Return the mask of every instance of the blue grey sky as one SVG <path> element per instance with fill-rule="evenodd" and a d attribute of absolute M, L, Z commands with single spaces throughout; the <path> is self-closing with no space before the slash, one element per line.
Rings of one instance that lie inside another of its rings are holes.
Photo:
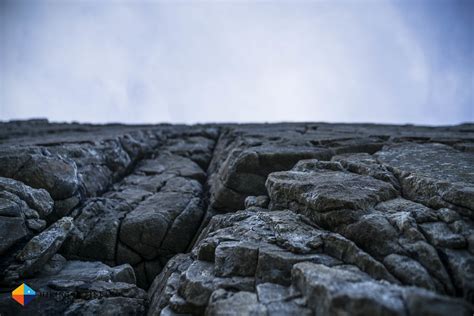
<path fill-rule="evenodd" d="M 45 117 L 54 121 L 149 123 L 244 122 L 307 121 L 408 123 L 438 125 L 474 121 L 474 0 L 387 1 L 380 0 L 342 1 L 96 1 L 89 0 L 37 1 L 0 1 L 0 120 Z"/>

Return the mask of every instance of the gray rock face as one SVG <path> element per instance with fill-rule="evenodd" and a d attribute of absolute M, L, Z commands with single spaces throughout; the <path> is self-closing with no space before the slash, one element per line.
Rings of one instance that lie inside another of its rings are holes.
<path fill-rule="evenodd" d="M 451 269 L 444 264 L 438 253 L 444 248 L 457 249 L 461 250 L 467 247 L 466 236 L 473 234 L 469 228 L 462 231 L 465 233 L 454 233 L 442 219 L 449 213 L 458 214 L 453 219 L 464 214 L 464 210 L 457 211 L 444 209 L 440 217 L 435 210 L 421 204 L 402 198 L 392 184 L 393 179 L 387 176 L 385 181 L 365 176 L 365 174 L 376 174 L 366 169 L 362 170 L 363 175 L 355 174 L 356 169 L 349 170 L 341 169 L 337 163 L 342 159 L 336 155 L 334 163 L 321 163 L 317 161 L 300 161 L 292 171 L 272 173 L 268 178 L 267 183 L 272 208 L 287 208 L 307 216 L 315 223 L 340 234 L 353 241 L 377 260 L 383 263 L 390 272 L 402 283 L 419 286 L 442 293 L 453 294 L 456 290 L 448 274 Z M 467 297 L 471 296 L 471 285 L 466 284 L 465 287 L 458 288 Z M 389 170 L 382 165 L 374 166 L 375 170 Z M 461 222 L 472 223 L 469 218 L 464 218 Z M 347 155 L 343 159 L 351 160 Z"/>
<path fill-rule="evenodd" d="M 472 167 L 474 164 L 474 156 L 470 153 L 464 153 L 442 144 L 399 144 L 401 145 L 389 146 L 376 154 L 377 158 L 392 169 L 394 173 L 400 180 L 402 188 L 409 198 L 426 204 L 432 207 L 437 208 L 456 205 L 466 208 L 466 212 L 470 212 L 472 217 L 472 211 L 474 208 L 474 174 Z"/>
<path fill-rule="evenodd" d="M 4 254 L 9 248 L 29 235 L 42 231 L 46 225 L 44 218 L 52 212 L 53 206 L 53 201 L 47 191 L 40 189 L 34 189 L 16 180 L 0 177 L 0 231 L 5 232 L 0 241 L 0 255 Z"/>
<path fill-rule="evenodd" d="M 69 258 L 95 260 L 100 260 L 109 264 L 129 263 L 134 266 L 138 284 L 143 287 L 148 287 L 169 258 L 175 254 L 185 251 L 199 228 L 204 212 L 202 183 L 205 178 L 205 172 L 190 158 L 178 156 L 166 151 L 166 146 L 162 146 L 160 155 L 150 157 L 138 163 L 135 170 L 113 186 L 114 187 L 100 198 L 90 198 L 73 213 L 76 229 L 65 243 L 64 252 Z"/>
<path fill-rule="evenodd" d="M 228 208 L 234 209 L 243 208 L 246 195 L 261 194 L 265 194 L 265 180 L 267 176 L 271 171 L 286 170 L 290 168 L 297 162 L 302 159 L 312 158 L 327 159 L 330 157 L 330 152 L 326 149 L 314 147 L 306 147 L 286 146 L 282 145 L 278 147 L 262 146 L 258 146 L 243 150 L 235 149 L 230 152 L 228 157 L 223 163 L 220 170 L 212 180 L 211 195 L 212 207 L 221 210 Z"/>
<path fill-rule="evenodd" d="M 153 125 L 145 126 L 60 124 L 37 121 L 0 122 L 0 286 L 8 291 L 0 295 L 0 314 L 5 315 L 29 314 L 48 315 L 417 315 L 472 315 L 474 298 L 474 125 L 431 127 L 323 123 L 223 125 Z M 8 292 L 24 282 L 41 294 L 25 308 L 13 301 Z"/>
<path fill-rule="evenodd" d="M 57 252 L 73 227 L 72 217 L 65 217 L 51 225 L 47 230 L 34 237 L 24 246 L 22 250 L 17 253 L 15 258 L 18 263 L 11 265 L 7 270 L 5 274 L 7 279 L 17 279 L 32 276 L 42 268 Z"/>
<path fill-rule="evenodd" d="M 359 175 L 346 172 L 328 170 L 324 170 L 291 171 L 273 173 L 268 177 L 267 184 L 268 191 L 270 192 L 274 208 L 286 208 L 311 209 L 319 213 L 324 213 L 330 211 L 341 209 L 362 210 L 372 207 L 379 202 L 387 200 L 396 196 L 396 191 L 390 184 L 367 176 Z M 308 213 L 308 217 L 313 217 Z"/>
<path fill-rule="evenodd" d="M 306 218 L 291 211 L 262 211 L 249 210 L 227 215 L 214 216 L 199 238 L 190 256 L 173 258 L 157 280 L 166 284 L 149 292 L 152 301 L 148 315 L 158 315 L 164 311 L 168 312 L 218 315 L 230 313 L 250 315 L 286 314 L 342 315 L 346 314 L 367 315 L 407 315 L 406 305 L 411 305 L 409 313 L 435 313 L 442 314 L 449 311 L 467 315 L 472 308 L 468 303 L 419 288 L 399 285 L 408 283 L 404 278 L 393 275 L 384 267 L 394 265 L 398 270 L 408 269 L 420 285 L 435 290 L 430 276 L 420 264 L 410 258 L 392 254 L 382 264 L 344 237 L 317 227 Z M 441 311 L 425 305 L 429 302 L 441 306 Z"/>
<path fill-rule="evenodd" d="M 13 304 L 9 295 L 4 294 L 0 295 L 0 310 L 7 312 L 7 315 L 30 315 L 33 309 L 36 315 L 86 315 L 95 314 L 118 315 L 139 315 L 145 312 L 147 304 L 147 297 L 146 292 L 135 285 L 135 277 L 132 267 L 128 265 L 118 266 L 113 268 L 99 262 L 69 261 L 53 273 L 50 269 L 42 269 L 35 278 L 26 280 L 27 284 L 37 292 L 46 293 L 42 296 L 36 298 L 28 305 L 28 309 L 17 304 Z"/>
<path fill-rule="evenodd" d="M 28 233 L 28 229 L 25 225 L 25 221 L 20 217 L 0 217 L 0 231 L 5 232 L 3 237 L 0 241 L 0 254 L 4 254 L 7 250 L 25 237 L 26 237 Z"/>
<path fill-rule="evenodd" d="M 316 315 L 343 315 L 347 314 L 358 315 L 444 315 L 452 313 L 458 315 L 468 315 L 471 311 L 470 306 L 461 300 L 452 299 L 437 295 L 432 292 L 416 288 L 404 287 L 376 282 L 357 272 L 337 269 L 310 263 L 299 263 L 292 268 L 293 285 L 307 297 L 308 304 L 314 311 Z"/>
<path fill-rule="evenodd" d="M 40 218 L 44 218 L 50 214 L 53 209 L 54 203 L 49 194 L 46 190 L 40 189 L 34 189 L 26 185 L 21 182 L 11 179 L 5 178 L 0 177 L 0 190 L 12 193 L 25 202 L 32 209 L 38 212 Z"/>
<path fill-rule="evenodd" d="M 48 150 L 44 150 L 28 153 L 20 149 L 12 149 L 0 152 L 0 157 L 1 165 L 0 174 L 21 181 L 34 188 L 41 188 L 47 190 L 54 199 L 64 199 L 73 195 L 78 190 L 79 182 L 77 168 L 74 162 L 61 156 L 52 154 Z"/>

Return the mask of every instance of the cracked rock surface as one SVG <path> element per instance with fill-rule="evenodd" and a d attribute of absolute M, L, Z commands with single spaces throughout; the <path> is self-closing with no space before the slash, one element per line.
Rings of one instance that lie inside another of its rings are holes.
<path fill-rule="evenodd" d="M 44 120 L 0 122 L 0 315 L 472 315 L 474 309 L 474 124 L 442 127 L 318 123 L 169 125 L 99 125 L 50 123 Z M 12 300 L 10 292 L 24 282 L 37 292 L 37 297 L 25 307 Z"/>

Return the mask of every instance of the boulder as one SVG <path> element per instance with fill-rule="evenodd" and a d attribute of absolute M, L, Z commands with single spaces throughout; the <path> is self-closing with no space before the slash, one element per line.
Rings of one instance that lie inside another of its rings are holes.
<path fill-rule="evenodd" d="M 15 258 L 18 263 L 13 265 L 8 268 L 6 274 L 8 279 L 22 278 L 32 276 L 43 268 L 43 267 L 57 252 L 73 227 L 73 220 L 69 217 L 64 217 L 49 227 L 45 231 L 34 237 L 16 254 Z"/>

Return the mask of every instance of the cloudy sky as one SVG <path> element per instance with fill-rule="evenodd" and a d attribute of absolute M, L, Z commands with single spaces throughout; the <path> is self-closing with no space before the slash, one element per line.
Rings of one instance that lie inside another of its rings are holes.
<path fill-rule="evenodd" d="M 151 123 L 156 122 L 246 122 L 305 121 L 452 124 L 474 120 L 474 1 L 439 0 L 391 1 L 376 0 L 344 1 L 96 1 L 89 0 L 25 1 L 0 1 L 0 120 L 41 117 L 56 121 Z"/>

